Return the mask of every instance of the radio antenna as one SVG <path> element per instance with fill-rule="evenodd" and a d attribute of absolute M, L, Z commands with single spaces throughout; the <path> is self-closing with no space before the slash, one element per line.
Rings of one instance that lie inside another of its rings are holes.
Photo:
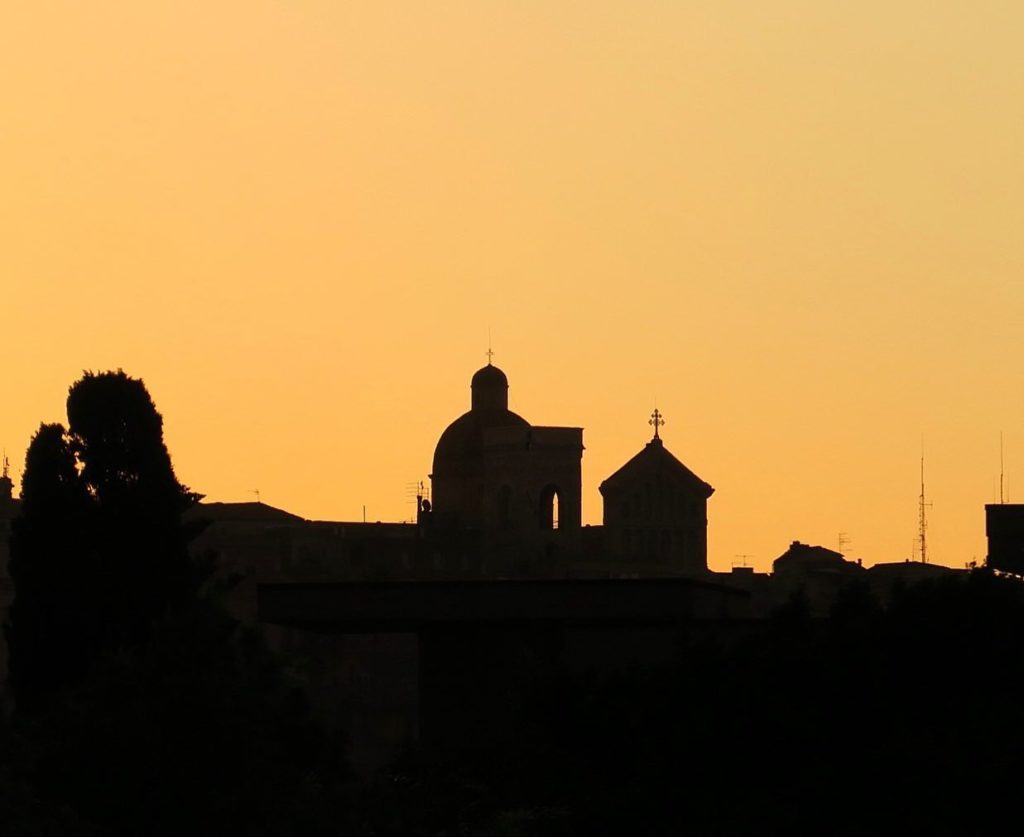
<path fill-rule="evenodd" d="M 1004 457 L 1003 432 L 1000 430 L 1000 470 L 999 493 L 999 504 L 1005 504 L 1004 485 Z"/>
<path fill-rule="evenodd" d="M 919 532 L 918 536 L 920 553 L 920 559 L 922 563 L 927 563 L 927 541 L 926 537 L 927 527 L 926 509 L 932 505 L 926 502 L 924 472 L 924 447 L 922 441 L 921 462 L 921 481 L 919 501 Z"/>

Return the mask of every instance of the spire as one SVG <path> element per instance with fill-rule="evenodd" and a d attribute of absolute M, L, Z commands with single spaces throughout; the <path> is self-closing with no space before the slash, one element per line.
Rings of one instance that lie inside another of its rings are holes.
<path fill-rule="evenodd" d="M 663 417 L 659 410 L 655 408 L 648 423 L 654 427 L 654 435 L 652 441 L 656 440 L 660 442 L 660 437 L 659 428 L 665 424 Z"/>

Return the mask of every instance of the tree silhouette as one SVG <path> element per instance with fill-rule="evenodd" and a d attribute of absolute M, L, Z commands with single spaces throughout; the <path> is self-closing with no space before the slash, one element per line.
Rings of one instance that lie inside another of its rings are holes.
<path fill-rule="evenodd" d="M 67 426 L 41 425 L 27 452 L 21 518 L 15 521 L 11 547 L 15 599 L 7 629 L 16 712 L 9 728 L 0 723 L 0 779 L 18 777 L 19 782 L 0 794 L 0 819 L 7 833 L 255 835 L 337 833 L 324 788 L 344 779 L 342 760 L 310 720 L 304 700 L 256 632 L 240 625 L 221 604 L 222 582 L 211 583 L 212 559 L 193 560 L 188 551 L 189 532 L 180 514 L 199 498 L 177 482 L 162 436 L 162 420 L 142 382 L 119 371 L 86 375 L 69 389 Z"/>
<path fill-rule="evenodd" d="M 168 605 L 180 602 L 193 591 L 195 581 L 187 546 L 187 534 L 181 524 L 181 513 L 199 499 L 177 481 L 163 440 L 162 420 L 143 382 L 120 371 L 86 375 L 70 388 L 67 404 L 70 440 L 82 480 L 92 500 L 90 538 L 98 559 L 93 586 L 97 606 L 104 611 L 105 636 L 102 641 L 105 646 L 137 645 L 145 639 L 153 619 L 162 614 Z"/>
<path fill-rule="evenodd" d="M 96 621 L 91 617 L 87 591 L 90 563 L 83 547 L 89 503 L 88 493 L 76 470 L 74 456 L 64 428 L 58 424 L 42 424 L 29 445 L 23 479 L 21 515 L 12 522 L 10 574 L 17 590 L 6 627 L 10 653 L 9 661 L 11 684 L 20 705 L 31 706 L 63 683 L 79 679 L 85 672 Z"/>
<path fill-rule="evenodd" d="M 144 643 L 155 619 L 195 591 L 200 575 L 188 552 L 188 533 L 181 524 L 181 513 L 198 498 L 177 481 L 162 436 L 162 419 L 142 381 L 120 372 L 88 373 L 70 388 L 67 404 L 68 429 L 58 424 L 42 425 L 28 449 L 23 484 L 21 518 L 13 523 L 10 570 L 16 593 L 8 626 L 12 687 L 20 708 L 30 707 L 61 686 L 78 681 L 100 654 Z"/>

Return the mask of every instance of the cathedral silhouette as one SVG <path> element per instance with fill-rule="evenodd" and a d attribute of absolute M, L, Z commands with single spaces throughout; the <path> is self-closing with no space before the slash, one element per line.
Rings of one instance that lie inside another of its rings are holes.
<path fill-rule="evenodd" d="M 489 363 L 472 375 L 470 408 L 442 431 L 433 454 L 429 496 L 420 492 L 415 523 L 383 522 L 310 521 L 263 503 L 201 503 L 189 515 L 211 522 L 196 547 L 216 550 L 223 565 L 253 581 L 294 580 L 392 580 L 554 578 L 703 577 L 707 575 L 707 501 L 714 490 L 667 450 L 659 432 L 665 421 L 657 409 L 650 420 L 654 435 L 641 450 L 599 486 L 604 502 L 603 525 L 581 525 L 583 428 L 536 425 L 509 409 L 509 381 L 503 370 Z"/>
<path fill-rule="evenodd" d="M 433 505 L 421 502 L 418 523 L 430 527 L 436 543 L 443 543 L 443 533 L 463 532 L 474 540 L 486 560 L 478 567 L 483 574 L 549 574 L 555 569 L 580 576 L 589 568 L 598 573 L 660 574 L 697 576 L 707 572 L 707 500 L 714 490 L 665 449 L 659 430 L 664 422 L 657 410 L 652 418 L 653 439 L 599 487 L 604 499 L 604 526 L 581 527 L 582 494 L 581 461 L 584 449 L 582 428 L 532 425 L 509 408 L 507 375 L 490 363 L 472 375 L 470 409 L 444 429 L 434 452 L 431 480 Z"/>

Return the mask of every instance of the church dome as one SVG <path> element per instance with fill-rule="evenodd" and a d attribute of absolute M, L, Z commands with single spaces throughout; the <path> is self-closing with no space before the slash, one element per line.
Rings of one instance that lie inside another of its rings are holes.
<path fill-rule="evenodd" d="M 508 410 L 508 379 L 504 372 L 495 366 L 488 364 L 473 375 L 471 383 L 472 396 L 471 401 L 473 410 L 483 409 L 488 410 Z"/>
<path fill-rule="evenodd" d="M 489 364 L 473 374 L 471 385 L 471 409 L 449 425 L 440 437 L 434 453 L 433 471 L 434 477 L 471 470 L 479 462 L 482 453 L 484 432 L 492 427 L 513 426 L 529 427 L 529 422 L 508 409 L 508 380 L 504 372 L 497 367 Z"/>
<path fill-rule="evenodd" d="M 486 386 L 491 385 L 508 387 L 508 379 L 504 372 L 498 367 L 488 364 L 477 371 L 473 376 L 471 382 L 471 387 Z"/>

